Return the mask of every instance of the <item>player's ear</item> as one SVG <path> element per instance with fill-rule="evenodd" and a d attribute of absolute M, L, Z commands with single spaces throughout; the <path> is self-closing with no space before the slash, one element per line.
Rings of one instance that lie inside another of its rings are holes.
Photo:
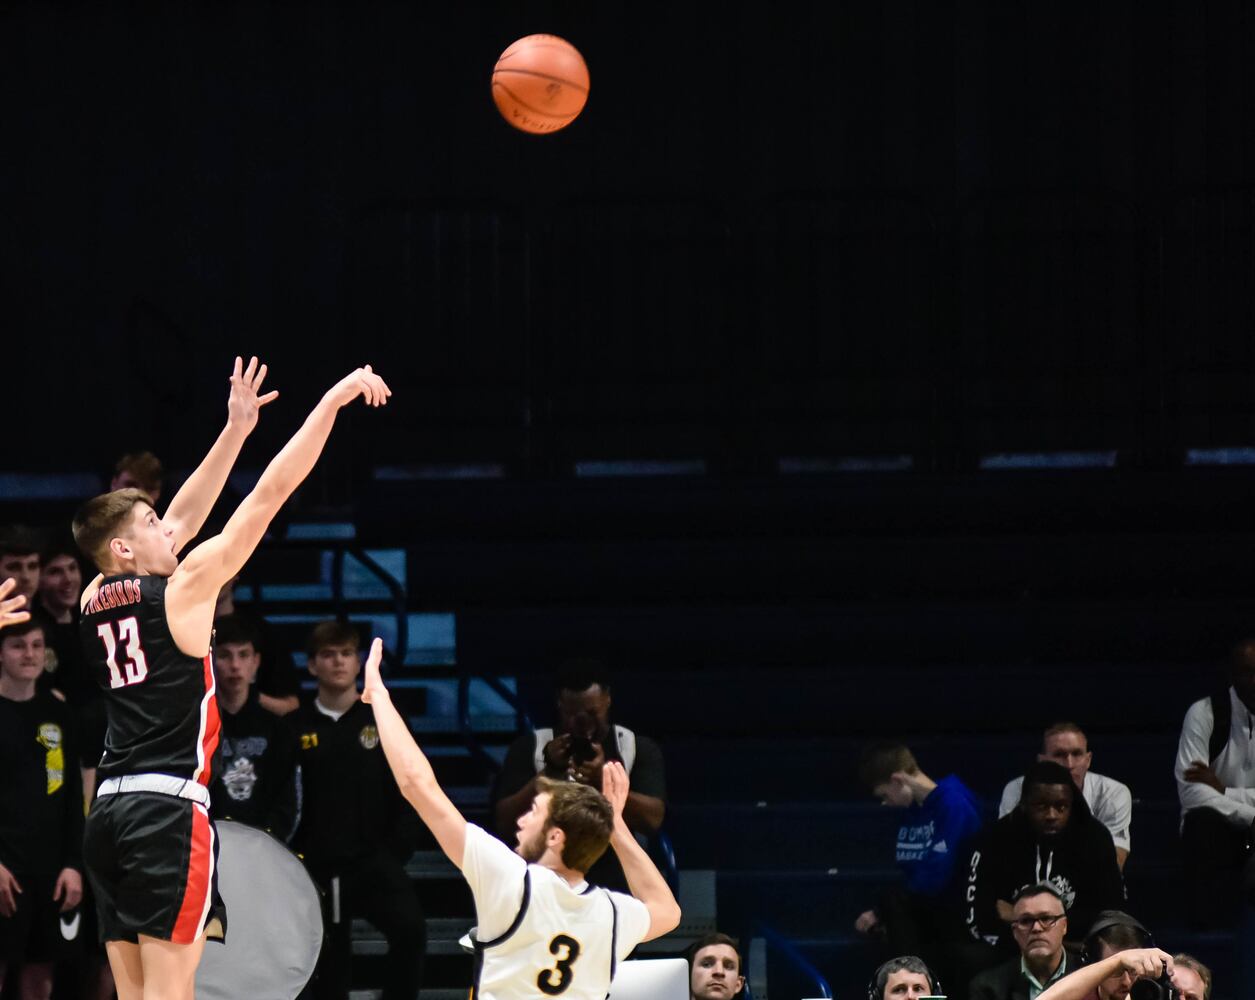
<path fill-rule="evenodd" d="M 125 560 L 131 558 L 133 553 L 128 541 L 124 538 L 120 536 L 116 536 L 110 539 L 108 546 L 108 550 L 111 556 L 116 560 Z"/>

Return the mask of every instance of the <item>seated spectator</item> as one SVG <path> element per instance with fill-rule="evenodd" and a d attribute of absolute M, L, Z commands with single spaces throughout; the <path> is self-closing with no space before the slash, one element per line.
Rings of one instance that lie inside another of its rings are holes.
<path fill-rule="evenodd" d="M 216 620 L 214 628 L 214 663 L 217 686 L 217 700 L 221 718 L 220 763 L 210 789 L 213 816 L 263 828 L 285 842 L 291 841 L 299 820 L 301 800 L 301 777 L 296 736 L 286 721 L 261 707 L 255 681 L 260 661 L 248 623 L 233 615 Z"/>
<path fill-rule="evenodd" d="M 935 782 L 921 770 L 909 748 L 898 743 L 882 743 L 866 748 L 860 766 L 860 780 L 883 805 L 906 810 L 896 837 L 896 860 L 905 877 L 905 888 L 886 891 L 875 908 L 864 912 L 855 923 L 860 933 L 884 932 L 890 953 L 921 955 L 944 976 L 951 966 L 947 956 L 952 946 L 963 938 L 959 872 L 968 857 L 982 825 L 977 797 L 953 774 Z"/>
<path fill-rule="evenodd" d="M 632 784 L 623 819 L 640 840 L 656 834 L 665 816 L 665 776 L 662 752 L 653 740 L 611 722 L 611 690 L 605 666 L 593 661 L 581 661 L 567 670 L 557 683 L 557 727 L 523 734 L 510 745 L 492 793 L 492 805 L 497 835 L 508 843 L 513 843 L 517 819 L 530 809 L 538 777 L 576 780 L 600 790 L 603 765 L 608 759 L 623 763 Z M 626 890 L 626 883 L 617 860 L 611 853 L 604 856 L 586 875 L 591 884 Z"/>
<path fill-rule="evenodd" d="M 1178 993 L 1178 1000 L 1211 1000 L 1212 984 L 1212 971 L 1197 959 L 1186 953 L 1179 953 L 1173 956 L 1174 967 L 1173 983 Z"/>
<path fill-rule="evenodd" d="M 1175 772 L 1182 811 L 1181 838 L 1190 893 L 1187 916 L 1196 928 L 1231 926 L 1236 921 L 1243 879 L 1238 876 L 1244 869 L 1247 893 L 1255 886 L 1255 864 L 1251 864 L 1251 840 L 1255 808 L 1255 640 L 1244 640 L 1236 645 L 1229 656 L 1226 690 L 1193 703 L 1186 712 L 1179 743 Z"/>
<path fill-rule="evenodd" d="M 967 914 L 969 928 L 974 937 L 1009 946 L 1005 929 L 1012 914 L 1011 900 L 1020 886 L 1048 881 L 1058 887 L 1069 916 L 1069 934 L 1091 925 L 1099 911 L 1124 904 L 1125 894 L 1110 832 L 1091 815 L 1068 770 L 1050 760 L 1033 765 L 1024 778 L 1022 801 L 1014 811 L 997 822 L 973 854 L 968 871 L 970 904 Z"/>
<path fill-rule="evenodd" d="M 0 579 L 15 579 L 14 596 L 23 596 L 26 601 L 24 607 L 29 611 L 35 609 L 40 577 L 40 543 L 34 532 L 21 526 L 14 526 L 0 532 Z"/>
<path fill-rule="evenodd" d="M 80 947 L 78 907 L 82 897 L 82 863 L 83 809 L 72 717 L 65 703 L 36 688 L 44 667 L 45 636 L 39 619 L 9 625 L 0 637 L 0 795 L 0 991 L 11 971 L 19 984 L 13 996 L 45 999 L 52 995 L 54 962 L 73 958 Z"/>
<path fill-rule="evenodd" d="M 1080 966 L 1080 962 L 1066 951 L 1063 945 L 1068 923 L 1063 897 L 1054 883 L 1044 882 L 1022 888 L 1013 901 L 1010 925 L 1020 955 L 1003 964 L 981 973 L 972 982 L 967 995 L 969 1000 L 1036 1000 L 1045 989 Z"/>
<path fill-rule="evenodd" d="M 1038 756 L 1039 761 L 1052 760 L 1067 768 L 1095 818 L 1109 829 L 1116 849 L 1117 862 L 1122 871 L 1131 848 L 1131 830 L 1132 796 L 1129 788 L 1121 782 L 1091 771 L 1092 756 L 1085 733 L 1074 723 L 1060 722 L 1048 728 L 1043 735 L 1042 749 Z M 1020 801 L 1023 777 L 1017 777 L 1005 786 L 999 808 L 999 818 L 1011 813 Z"/>
<path fill-rule="evenodd" d="M 313 994 L 319 1000 L 346 1000 L 350 982 L 351 926 L 354 916 L 366 919 L 383 933 L 388 943 L 383 1000 L 412 1000 L 420 986 L 426 929 L 418 900 L 404 866 L 417 842 L 418 818 L 401 794 L 384 757 L 371 707 L 362 702 L 356 684 L 361 669 L 359 632 L 347 622 L 327 621 L 313 628 L 307 646 L 309 671 L 318 683 L 316 695 L 291 717 L 299 737 L 304 803 L 294 845 L 325 895 L 327 936 L 319 962 Z"/>
<path fill-rule="evenodd" d="M 690 990 L 691 1000 L 733 1000 L 742 996 L 745 982 L 738 942 L 726 934 L 712 933 L 696 941 L 689 949 L 687 955 L 690 967 Z"/>
<path fill-rule="evenodd" d="M 1151 936 L 1138 921 L 1122 911 L 1105 911 L 1100 913 L 1085 938 L 1085 954 L 1088 962 L 1078 970 L 1059 980 L 1041 994 L 1039 1000 L 1127 1000 L 1134 982 L 1140 979 L 1157 979 L 1165 972 L 1174 976 L 1174 963 L 1171 955 L 1149 945 Z"/>
<path fill-rule="evenodd" d="M 149 496 L 155 509 L 159 502 L 162 492 L 164 470 L 161 463 L 153 453 L 149 451 L 124 454 L 116 463 L 109 490 L 114 491 L 126 488 L 138 488 Z"/>
<path fill-rule="evenodd" d="M 917 998 L 937 995 L 942 987 L 939 981 L 922 959 L 911 954 L 891 959 L 879 967 L 873 975 L 868 987 L 868 1000 L 913 1000 Z"/>
<path fill-rule="evenodd" d="M 235 588 L 240 578 L 235 577 L 224 586 L 219 594 L 214 615 L 215 623 L 227 616 L 234 616 L 242 621 L 253 637 L 256 651 L 260 658 L 256 682 L 259 703 L 261 707 L 279 716 L 295 711 L 300 704 L 298 677 L 291 654 L 278 639 L 273 628 L 266 620 L 249 609 L 238 605 L 235 600 Z"/>

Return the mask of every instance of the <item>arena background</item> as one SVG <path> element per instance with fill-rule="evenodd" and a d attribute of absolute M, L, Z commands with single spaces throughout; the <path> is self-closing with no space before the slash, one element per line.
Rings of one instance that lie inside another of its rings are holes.
<path fill-rule="evenodd" d="M 1244 3 L 795 2 L 785 3 L 6 4 L 0 11 L 0 320 L 4 375 L 0 521 L 55 522 L 122 451 L 151 447 L 176 474 L 194 464 L 220 426 L 231 357 L 262 355 L 281 394 L 241 458 L 240 491 L 346 367 L 370 361 L 396 390 L 386 413 L 352 413 L 287 515 L 293 524 L 351 524 L 356 544 L 399 565 L 408 627 L 457 633 L 447 657 L 411 655 L 400 672 L 431 693 L 465 673 L 504 678 L 543 716 L 545 675 L 562 655 L 595 652 L 614 664 L 618 716 L 661 738 L 668 757 L 672 836 L 681 868 L 719 870 L 720 925 L 739 933 L 762 921 L 790 937 L 842 990 L 864 982 L 872 962 L 849 928 L 888 859 L 860 831 L 889 829 L 853 781 L 853 751 L 869 735 L 906 734 L 935 773 L 955 768 L 988 798 L 1032 755 L 1039 726 L 1063 714 L 1089 729 L 1098 768 L 1134 786 L 1140 842 L 1128 872 L 1131 905 L 1172 947 L 1177 916 L 1173 748 L 1184 707 L 1207 691 L 1220 651 L 1253 626 L 1255 311 L 1255 16 Z M 538 139 L 512 130 L 493 108 L 487 80 L 498 52 L 536 30 L 564 35 L 585 53 L 593 79 L 588 109 L 567 131 Z M 322 543 L 282 542 L 282 525 L 251 585 L 321 585 Z M 388 617 L 390 597 L 366 590 L 276 602 L 276 614 L 346 608 L 362 621 Z M 1179 938 L 1225 969 L 1230 945 Z"/>

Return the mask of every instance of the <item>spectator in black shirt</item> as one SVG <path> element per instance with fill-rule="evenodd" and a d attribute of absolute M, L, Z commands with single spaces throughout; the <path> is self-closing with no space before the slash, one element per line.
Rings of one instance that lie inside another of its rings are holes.
<path fill-rule="evenodd" d="M 1012 915 L 1012 899 L 1022 886 L 1046 882 L 1054 885 L 1064 901 L 1071 935 L 1083 935 L 1100 911 L 1125 905 L 1124 887 L 1111 834 L 1092 814 L 1066 768 L 1052 761 L 1035 763 L 1025 776 L 1021 801 L 1015 810 L 996 823 L 973 855 L 969 868 L 968 923 L 973 936 L 1012 945 L 1007 929 Z"/>
<path fill-rule="evenodd" d="M 578 661 L 569 665 L 557 682 L 556 727 L 522 734 L 510 745 L 491 797 L 497 835 L 512 844 L 518 818 L 531 807 L 538 777 L 576 780 L 600 790 L 604 763 L 609 759 L 622 763 L 629 774 L 631 788 L 623 819 L 640 840 L 656 835 L 665 817 L 665 773 L 662 753 L 656 742 L 610 720 L 611 694 L 607 668 L 597 661 Z M 626 889 L 626 881 L 616 858 L 609 851 L 586 875 L 591 884 Z"/>
<path fill-rule="evenodd" d="M 254 683 L 260 661 L 250 624 L 236 616 L 227 616 L 215 621 L 214 658 L 218 705 L 222 724 L 217 775 L 210 786 L 212 811 L 216 818 L 231 819 L 267 830 L 286 843 L 291 840 L 299 820 L 301 801 L 301 780 L 296 735 L 286 721 L 261 707 Z"/>
<path fill-rule="evenodd" d="M 334 621 L 315 626 L 307 645 L 309 671 L 319 683 L 315 699 L 302 705 L 292 717 L 298 733 L 305 799 L 294 845 L 325 894 L 327 936 L 316 974 L 314 993 L 317 1000 L 343 1000 L 348 994 L 352 918 L 362 916 L 382 932 L 389 944 L 383 1000 L 412 1000 L 420 984 L 426 925 L 405 865 L 417 842 L 418 817 L 401 795 L 382 751 L 372 709 L 360 700 L 356 682 L 361 669 L 358 632 L 349 623 Z"/>
<path fill-rule="evenodd" d="M 215 622 L 229 615 L 239 618 L 253 634 L 255 649 L 260 658 L 256 682 L 257 697 L 261 707 L 279 716 L 295 711 L 299 705 L 299 687 L 297 674 L 290 651 L 279 642 L 273 629 L 265 619 L 248 609 L 236 605 L 235 588 L 239 579 L 237 575 L 220 590 L 215 609 Z"/>
<path fill-rule="evenodd" d="M 44 665 L 45 639 L 41 622 L 34 620 L 11 625 L 0 636 L 0 803 L 0 990 L 9 971 L 19 969 L 19 994 L 24 1000 L 51 996 L 54 962 L 71 957 L 78 943 L 79 914 L 73 912 L 82 899 L 81 848 L 83 832 L 82 798 L 71 713 L 65 704 L 36 687 Z"/>
<path fill-rule="evenodd" d="M 79 599 L 83 589 L 83 575 L 76 548 L 71 537 L 65 536 L 46 543 L 42 549 L 37 611 L 46 618 L 49 653 L 44 684 L 60 691 L 74 712 L 82 770 L 82 780 L 85 794 L 89 801 L 95 786 L 95 767 L 103 753 L 107 725 L 102 690 L 88 672 L 79 631 Z"/>

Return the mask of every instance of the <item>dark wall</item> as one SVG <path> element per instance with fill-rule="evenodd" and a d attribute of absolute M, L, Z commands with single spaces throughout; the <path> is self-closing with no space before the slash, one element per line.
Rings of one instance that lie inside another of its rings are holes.
<path fill-rule="evenodd" d="M 0 469 L 98 466 L 128 446 L 152 446 L 174 467 L 192 462 L 221 420 L 224 381 L 234 352 L 264 353 L 285 396 L 244 461 L 261 461 L 345 366 L 372 360 L 398 389 L 390 415 L 346 429 L 324 468 L 337 471 L 386 462 L 494 459 L 522 473 L 551 474 L 582 457 L 680 455 L 731 471 L 769 467 L 779 455 L 911 453 L 922 468 L 966 468 L 980 452 L 1010 448 L 1117 448 L 1126 462 L 1172 464 L 1185 446 L 1251 441 L 1255 253 L 1255 138 L 1250 127 L 1255 19 L 1242 2 L 1004 4 L 960 1 L 677 4 L 673 3 L 9 4 L 0 11 L 0 318 L 8 408 L 40 429 L 24 446 L 4 441 Z M 542 139 L 517 134 L 498 118 L 487 83 L 497 53 L 530 31 L 559 32 L 582 48 L 592 70 L 591 102 L 571 129 Z"/>

